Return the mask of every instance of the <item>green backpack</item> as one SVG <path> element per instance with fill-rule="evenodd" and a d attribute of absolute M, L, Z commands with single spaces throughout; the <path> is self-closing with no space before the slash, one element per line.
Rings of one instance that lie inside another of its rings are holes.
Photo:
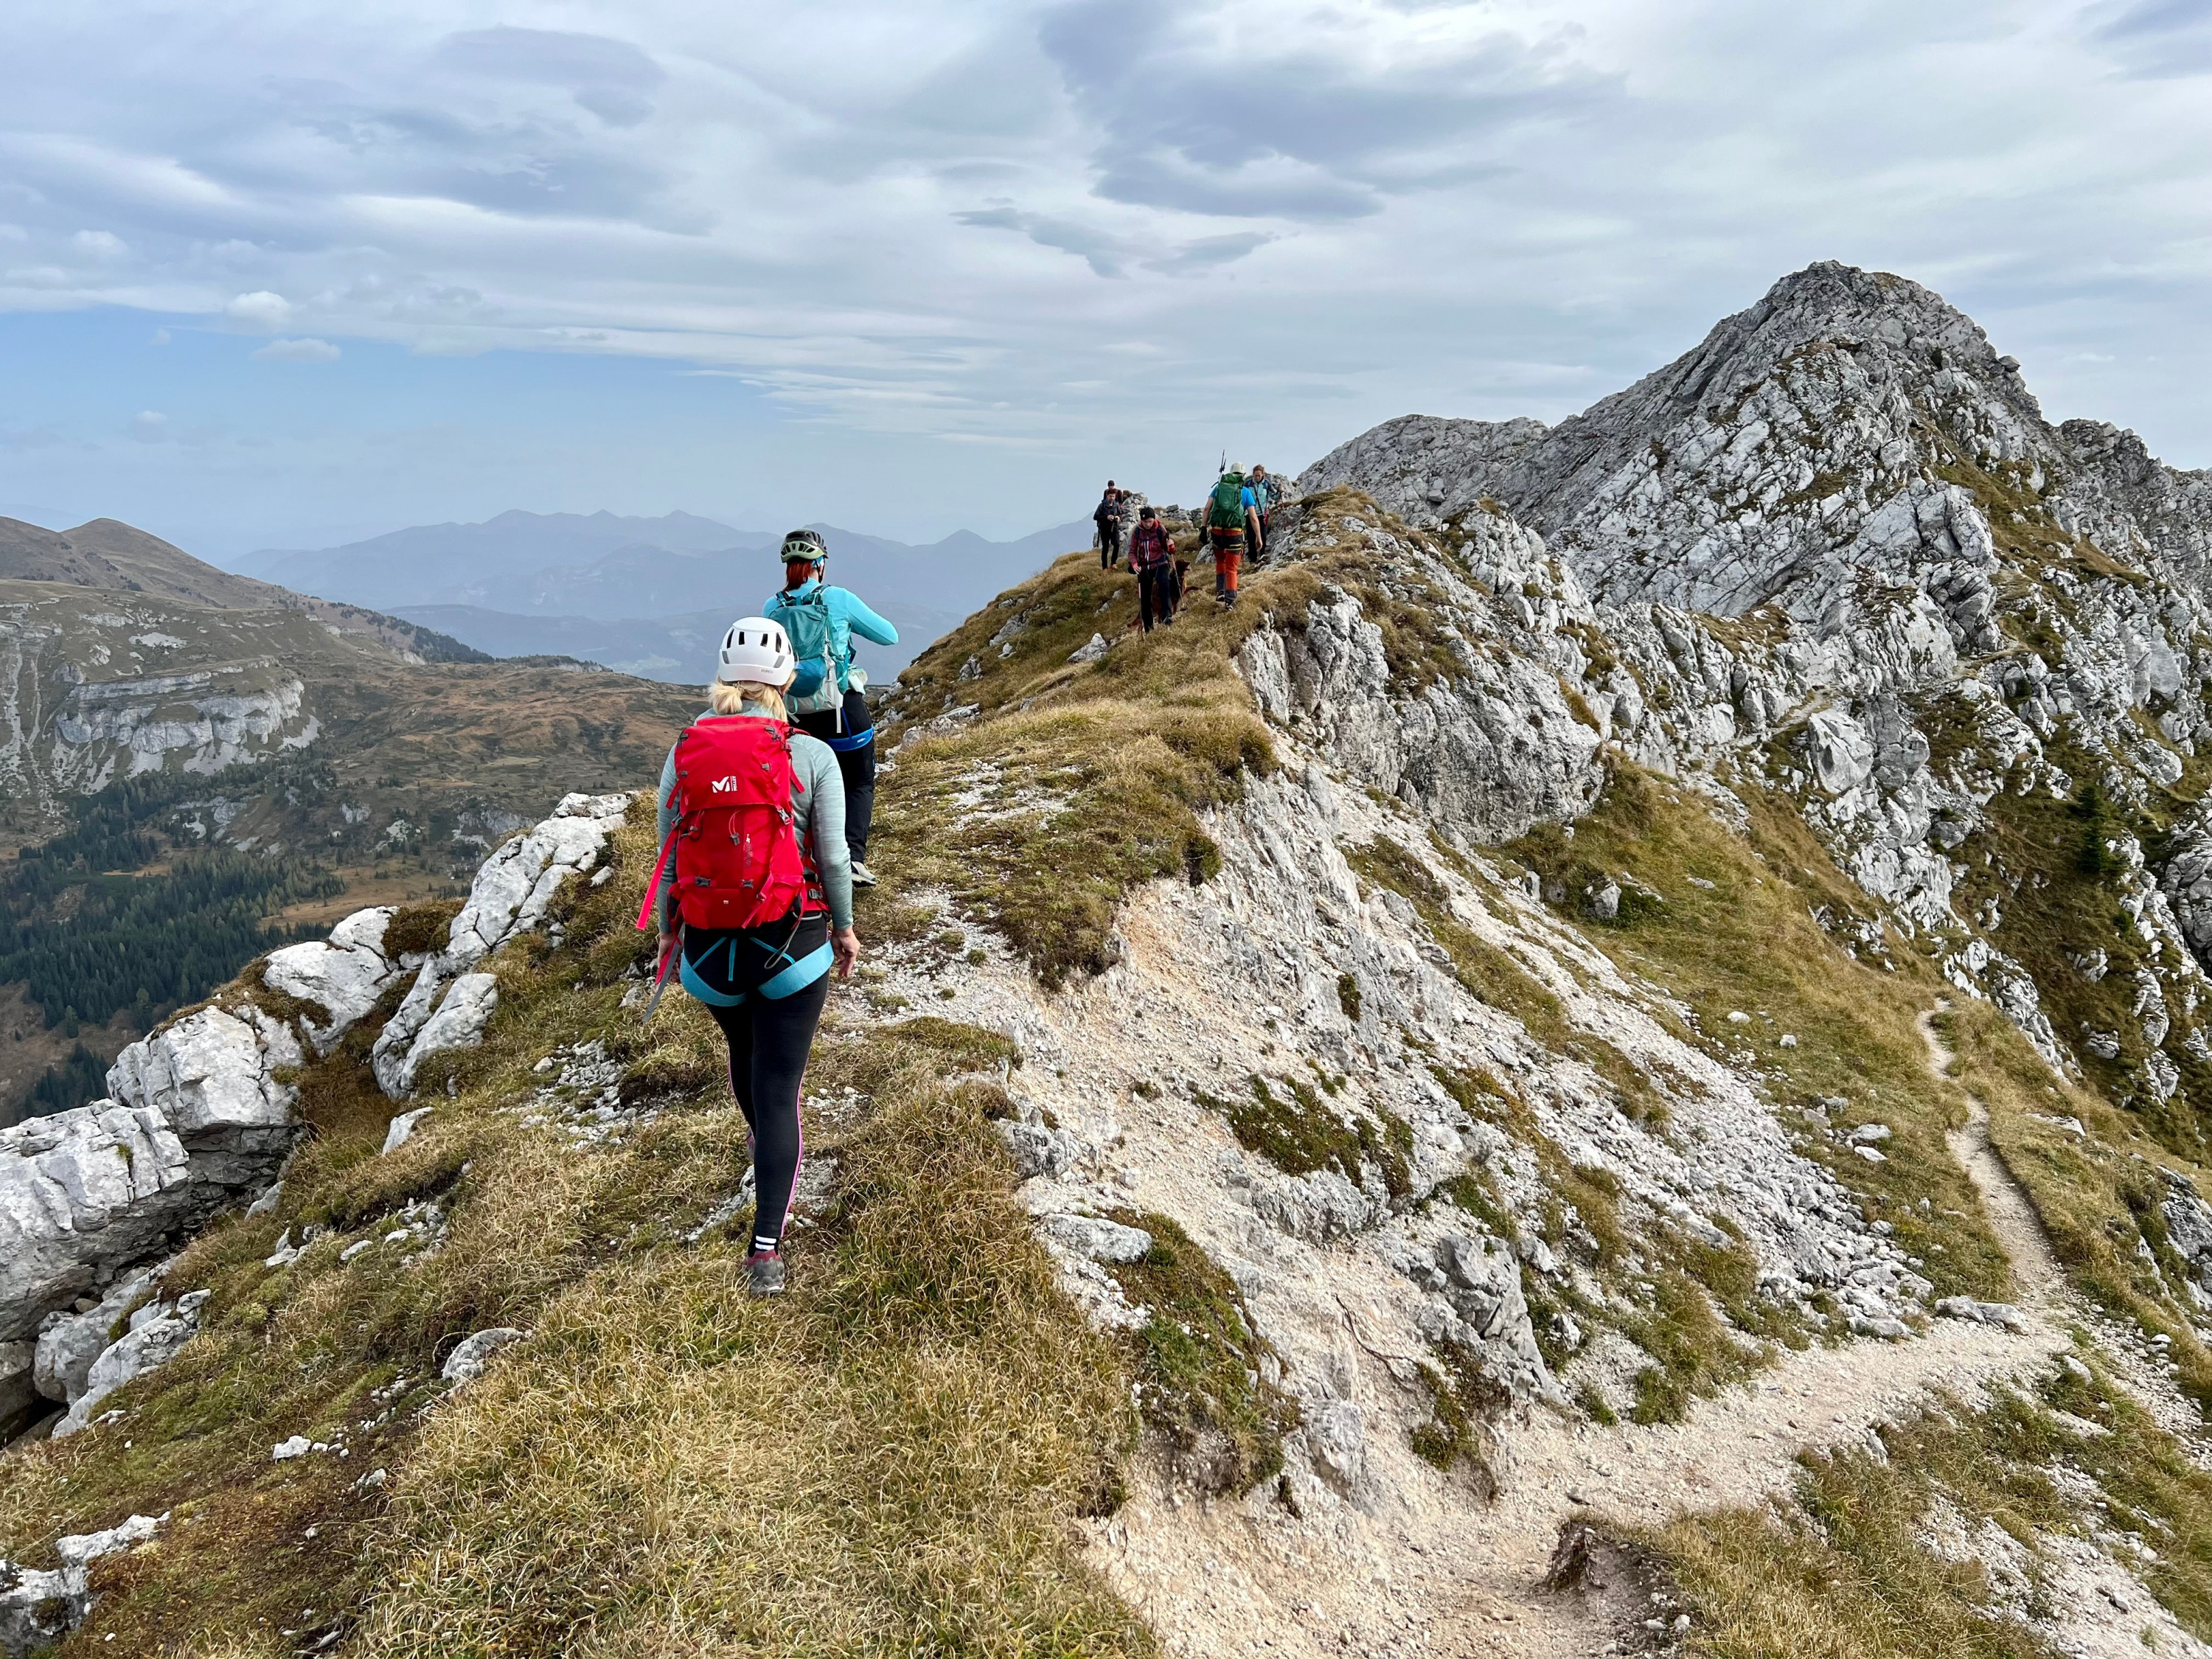
<path fill-rule="evenodd" d="M 1244 481 L 1243 474 L 1232 472 L 1224 476 L 1214 488 L 1210 499 L 1207 517 L 1208 527 L 1242 530 L 1245 523 L 1245 510 L 1243 504 Z"/>

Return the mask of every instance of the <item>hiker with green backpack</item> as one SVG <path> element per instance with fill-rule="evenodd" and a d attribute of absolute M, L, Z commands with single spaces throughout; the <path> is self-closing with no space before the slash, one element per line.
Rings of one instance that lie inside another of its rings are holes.
<path fill-rule="evenodd" d="M 1203 517 L 1207 540 L 1212 547 L 1215 566 L 1217 601 L 1224 609 L 1233 607 L 1237 601 L 1241 564 L 1249 544 L 1256 556 L 1263 551 L 1255 495 L 1240 468 L 1225 469 L 1209 496 Z"/>
<path fill-rule="evenodd" d="M 823 740 L 836 756 L 845 791 L 845 834 L 854 887 L 872 887 L 877 880 L 864 861 L 872 823 L 876 767 L 872 718 L 865 697 L 866 673 L 853 665 L 854 635 L 885 646 L 897 643 L 897 630 L 848 590 L 825 585 L 828 550 L 820 533 L 803 527 L 786 536 L 780 554 L 786 568 L 786 586 L 769 599 L 763 614 L 785 629 L 797 662 L 796 678 L 787 696 L 793 726 Z"/>

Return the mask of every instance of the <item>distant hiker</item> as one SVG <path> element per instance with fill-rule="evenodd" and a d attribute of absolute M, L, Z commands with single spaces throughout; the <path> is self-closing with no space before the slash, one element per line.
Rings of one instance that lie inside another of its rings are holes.
<path fill-rule="evenodd" d="M 846 805 L 837 758 L 820 740 L 789 727 L 785 696 L 798 667 L 784 628 L 763 617 L 738 620 L 725 635 L 709 708 L 679 735 L 661 774 L 659 824 L 663 848 L 638 922 L 657 916 L 662 977 L 674 959 L 684 988 L 705 1006 L 727 1040 L 731 1087 L 749 1127 L 756 1198 L 747 1277 L 754 1294 L 780 1293 L 786 1280 L 779 1248 L 803 1154 L 799 1095 L 809 1051 L 826 999 L 830 969 L 848 978 L 861 948 L 853 927 L 850 870 L 843 833 Z"/>
<path fill-rule="evenodd" d="M 1125 508 L 1124 494 L 1110 478 L 1093 516 L 1097 526 L 1102 570 L 1113 568 L 1121 558 Z"/>
<path fill-rule="evenodd" d="M 769 600 L 765 614 L 786 630 L 797 660 L 797 675 L 790 699 L 793 723 L 826 743 L 836 754 L 842 771 L 846 811 L 844 838 L 850 853 L 854 885 L 872 888 L 877 878 L 865 862 L 872 824 L 876 767 L 872 718 L 864 694 L 866 676 L 852 664 L 854 635 L 886 647 L 897 643 L 897 629 L 848 590 L 824 584 L 828 551 L 819 533 L 801 528 L 787 535 L 780 553 L 786 568 L 786 586 Z"/>
<path fill-rule="evenodd" d="M 1257 523 L 1257 535 L 1254 545 L 1253 562 L 1256 565 L 1266 562 L 1267 550 L 1272 541 L 1272 510 L 1281 488 L 1279 481 L 1261 464 L 1255 463 L 1247 476 L 1247 485 L 1252 495 L 1253 513 Z"/>
<path fill-rule="evenodd" d="M 1144 505 L 1128 549 L 1129 565 L 1139 581 L 1140 619 L 1145 633 L 1152 632 L 1156 623 L 1171 625 L 1176 605 L 1176 579 L 1173 567 L 1174 548 L 1172 538 L 1153 506 Z"/>
<path fill-rule="evenodd" d="M 1248 543 L 1248 528 L 1256 540 L 1257 525 L 1251 491 L 1241 470 L 1231 468 L 1223 473 L 1210 494 L 1202 520 L 1212 550 L 1216 574 L 1216 599 L 1223 608 L 1233 607 L 1237 601 L 1241 564 Z"/>

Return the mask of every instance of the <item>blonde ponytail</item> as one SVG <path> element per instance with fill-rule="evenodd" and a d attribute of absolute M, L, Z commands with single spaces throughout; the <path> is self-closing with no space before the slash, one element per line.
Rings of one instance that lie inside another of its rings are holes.
<path fill-rule="evenodd" d="M 738 714 L 752 708 L 788 725 L 789 718 L 783 693 L 779 688 L 756 682 L 731 683 L 717 680 L 709 685 L 710 708 L 716 715 Z"/>

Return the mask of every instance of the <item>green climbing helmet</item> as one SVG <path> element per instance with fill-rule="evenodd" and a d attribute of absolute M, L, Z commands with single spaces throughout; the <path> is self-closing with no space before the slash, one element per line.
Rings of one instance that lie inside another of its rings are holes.
<path fill-rule="evenodd" d="M 810 528 L 799 528 L 788 532 L 783 540 L 779 558 L 783 562 L 803 562 L 818 563 L 825 561 L 828 556 L 825 544 L 820 533 Z"/>

